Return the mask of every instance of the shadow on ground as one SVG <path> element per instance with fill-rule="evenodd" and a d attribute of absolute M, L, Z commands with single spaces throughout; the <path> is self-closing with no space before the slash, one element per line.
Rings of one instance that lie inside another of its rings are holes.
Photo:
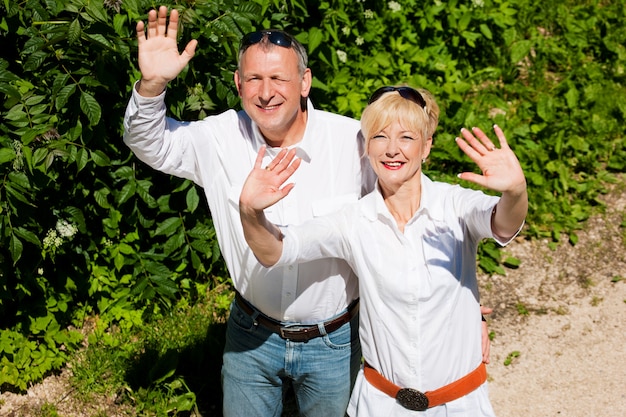
<path fill-rule="evenodd" d="M 197 408 L 201 417 L 222 417 L 222 395 L 220 378 L 225 337 L 226 323 L 212 323 L 208 328 L 204 338 L 181 349 L 176 350 L 172 349 L 159 354 L 160 350 L 157 346 L 148 346 L 143 353 L 131 363 L 126 373 L 126 380 L 134 393 L 143 390 L 158 389 L 173 400 L 185 401 L 185 394 L 190 392 L 195 395 Z M 294 417 L 298 415 L 293 390 L 288 390 L 284 405 L 283 417 Z M 192 411 L 174 414 L 178 416 L 195 416 Z M 182 385 L 178 381 L 183 381 L 186 386 Z"/>

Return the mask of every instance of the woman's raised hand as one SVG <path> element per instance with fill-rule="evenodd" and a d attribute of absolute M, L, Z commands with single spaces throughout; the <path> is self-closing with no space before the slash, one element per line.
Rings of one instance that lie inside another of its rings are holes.
<path fill-rule="evenodd" d="M 494 131 L 499 141 L 500 148 L 496 147 L 486 134 L 478 128 L 474 128 L 470 131 L 464 128 L 461 131 L 463 138 L 457 137 L 456 141 L 460 149 L 474 161 L 482 171 L 482 175 L 470 172 L 459 173 L 459 178 L 470 181 L 489 189 L 500 192 L 522 192 L 526 187 L 525 177 L 518 159 L 507 143 L 506 137 L 498 125 L 494 125 Z"/>
<path fill-rule="evenodd" d="M 298 168 L 302 160 L 296 157 L 296 149 L 290 150 L 282 149 L 278 154 L 266 167 L 261 167 L 266 148 L 264 145 L 259 151 L 253 168 L 245 182 L 240 197 L 240 208 L 260 211 L 274 204 L 286 196 L 295 185 L 294 183 L 284 184 Z"/>

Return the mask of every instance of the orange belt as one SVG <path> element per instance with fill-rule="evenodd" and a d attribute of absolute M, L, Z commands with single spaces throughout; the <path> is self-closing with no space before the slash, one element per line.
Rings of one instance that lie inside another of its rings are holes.
<path fill-rule="evenodd" d="M 487 378 L 486 364 L 482 363 L 476 369 L 465 376 L 441 388 L 423 393 L 417 390 L 410 388 L 401 388 L 388 380 L 366 362 L 364 368 L 364 375 L 368 382 L 376 388 L 384 393 L 397 400 L 402 406 L 410 410 L 417 411 L 422 411 L 460 398 L 472 392 L 485 382 Z"/>

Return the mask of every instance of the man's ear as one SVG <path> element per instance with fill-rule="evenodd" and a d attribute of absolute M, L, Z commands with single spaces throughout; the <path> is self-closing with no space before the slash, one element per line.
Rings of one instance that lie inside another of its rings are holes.
<path fill-rule="evenodd" d="M 303 75 L 301 92 L 301 96 L 305 98 L 309 96 L 310 91 L 312 82 L 312 74 L 310 68 L 307 68 L 304 73 Z"/>
<path fill-rule="evenodd" d="M 241 96 L 241 83 L 240 85 L 241 80 L 239 75 L 239 71 L 237 69 L 234 74 L 234 82 L 238 92 L 239 96 Z"/>

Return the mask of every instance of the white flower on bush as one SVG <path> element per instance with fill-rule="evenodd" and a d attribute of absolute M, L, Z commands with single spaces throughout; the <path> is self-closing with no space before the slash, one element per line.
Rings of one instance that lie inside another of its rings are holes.
<path fill-rule="evenodd" d="M 374 17 L 374 14 L 372 10 L 370 9 L 366 9 L 363 14 L 365 19 L 370 19 Z"/>
<path fill-rule="evenodd" d="M 45 238 L 43 240 L 44 249 L 50 248 L 54 250 L 55 249 L 61 246 L 64 240 L 60 237 L 55 229 L 50 229 L 47 233 Z"/>
<path fill-rule="evenodd" d="M 388 4 L 389 9 L 393 12 L 397 12 L 401 10 L 401 6 L 398 2 L 394 1 L 389 1 Z"/>
<path fill-rule="evenodd" d="M 343 34 L 347 36 L 348 35 L 350 34 L 350 28 L 349 26 L 345 26 L 341 29 Z"/>
<path fill-rule="evenodd" d="M 347 61 L 347 53 L 341 50 L 337 50 L 336 53 L 339 60 L 340 61 L 343 63 L 346 63 Z"/>
<path fill-rule="evenodd" d="M 355 42 L 357 46 L 359 46 L 363 45 L 364 41 L 364 39 L 360 36 L 356 38 Z"/>
<path fill-rule="evenodd" d="M 480 8 L 484 7 L 484 0 L 472 0 L 472 3 L 474 7 L 476 7 Z"/>
<path fill-rule="evenodd" d="M 76 234 L 78 230 L 76 226 L 72 224 L 65 220 L 58 220 L 56 224 L 56 230 L 63 238 L 70 239 Z"/>
<path fill-rule="evenodd" d="M 61 247 L 65 241 L 71 240 L 78 231 L 77 226 L 65 220 L 62 219 L 58 220 L 54 229 L 49 229 L 43 240 L 43 253 L 44 259 L 48 254 L 53 260 L 56 254 L 57 249 Z"/>

